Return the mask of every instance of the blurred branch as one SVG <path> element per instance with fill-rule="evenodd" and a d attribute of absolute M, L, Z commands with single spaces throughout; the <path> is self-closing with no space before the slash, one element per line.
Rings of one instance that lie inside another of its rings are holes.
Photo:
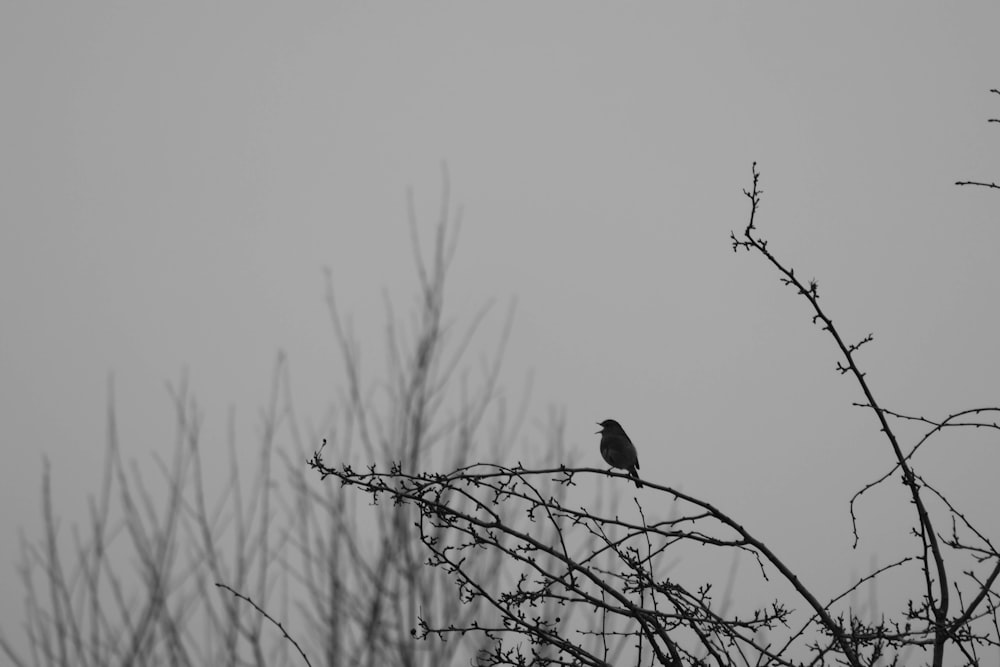
<path fill-rule="evenodd" d="M 513 317 L 510 310 L 498 328 L 497 346 L 470 370 L 467 356 L 491 321 L 489 302 L 461 327 L 447 318 L 444 296 L 457 237 L 446 171 L 441 210 L 429 252 L 423 252 L 413 196 L 408 199 L 407 212 L 418 280 L 414 327 L 394 316 L 389 323 L 387 382 L 362 369 L 360 345 L 336 301 L 329 272 L 326 297 L 339 359 L 338 379 L 344 390 L 317 433 L 303 434 L 294 411 L 288 358 L 278 354 L 252 437 L 240 434 L 235 409 L 222 422 L 224 443 L 209 443 L 203 429 L 204 418 L 184 377 L 167 387 L 176 431 L 170 459 L 153 456 L 153 475 L 123 456 L 113 390 L 109 385 L 105 471 L 98 498 L 89 502 L 90 522 L 74 535 L 72 558 L 64 558 L 48 463 L 42 479 L 43 534 L 37 545 L 22 537 L 21 575 L 26 597 L 23 636 L 29 650 L 22 655 L 15 643 L 0 635 L 0 653 L 14 665 L 205 664 L 290 664 L 313 652 L 325 664 L 445 665 L 462 661 L 477 648 L 464 642 L 421 643 L 409 635 L 421 612 L 462 619 L 476 612 L 453 597 L 449 580 L 424 564 L 412 520 L 395 509 L 367 506 L 306 474 L 306 443 L 329 437 L 327 453 L 340 459 L 404 460 L 415 469 L 430 466 L 461 466 L 478 457 L 502 460 L 513 451 L 529 405 L 529 392 L 521 393 L 511 411 L 500 388 L 500 372 Z M 282 610 L 284 638 L 272 637 L 266 631 L 268 605 Z M 483 557 L 475 566 L 482 576 L 502 577 L 499 559 Z M 216 584 L 252 603 L 255 609 L 241 608 L 237 598 L 212 594 Z M 277 453 L 284 465 L 282 480 L 272 461 Z M 296 630 L 300 643 L 289 642 L 285 627 Z"/>

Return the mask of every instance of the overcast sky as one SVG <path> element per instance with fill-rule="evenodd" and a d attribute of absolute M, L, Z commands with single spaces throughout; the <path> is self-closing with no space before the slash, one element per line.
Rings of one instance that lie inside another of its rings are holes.
<path fill-rule="evenodd" d="M 997 180 L 1000 164 L 999 97 L 1000 3 L 647 3 L 319 3 L 4 4 L 0 10 L 0 439 L 0 534 L 39 536 L 42 456 L 51 458 L 57 513 L 73 521 L 99 480 L 109 376 L 114 375 L 124 450 L 139 462 L 173 447 L 172 410 L 166 388 L 186 371 L 206 417 L 206 438 L 220 439 L 230 406 L 251 433 L 279 350 L 286 350 L 301 417 L 320 424 L 341 379 L 323 294 L 325 266 L 372 359 L 382 354 L 385 291 L 405 311 L 415 283 L 404 202 L 411 187 L 428 238 L 438 210 L 442 160 L 448 164 L 454 201 L 465 211 L 447 307 L 459 322 L 492 297 L 499 301 L 486 338 L 498 332 L 507 302 L 517 301 L 504 381 L 510 397 L 534 374 L 531 414 L 541 420 L 551 405 L 566 409 L 568 440 L 584 449 L 580 465 L 599 465 L 595 421 L 620 419 L 638 447 L 644 475 L 737 509 L 745 524 L 782 543 L 803 571 L 835 569 L 838 585 L 851 573 L 808 548 L 850 544 L 846 500 L 891 459 L 871 416 L 849 405 L 861 396 L 852 381 L 836 374 L 832 342 L 810 323 L 806 308 L 758 257 L 732 253 L 727 234 L 745 225 L 752 161 L 759 162 L 765 194 L 758 225 L 776 253 L 819 283 L 824 303 L 846 338 L 876 335 L 859 357 L 885 407 L 938 418 L 964 407 L 999 404 L 1000 195 L 986 189 L 955 187 L 955 180 Z M 922 464 L 993 530 L 998 439 L 984 433 L 978 441 L 939 445 Z M 0 541 L 0 624 L 9 629 L 22 615 L 16 539 Z M 858 558 L 882 553 L 876 535 Z M 820 525 L 808 540 L 788 538 Z"/>

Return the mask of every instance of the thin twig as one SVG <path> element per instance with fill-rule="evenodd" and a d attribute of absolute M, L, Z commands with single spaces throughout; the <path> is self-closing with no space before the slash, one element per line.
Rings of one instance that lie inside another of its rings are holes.
<path fill-rule="evenodd" d="M 241 594 L 225 584 L 219 582 L 215 582 L 215 586 L 226 590 L 236 597 L 245 601 L 254 607 L 262 616 L 273 624 L 281 631 L 283 635 L 298 651 L 307 665 L 311 667 L 311 663 L 305 653 L 296 641 L 285 629 L 283 625 L 272 617 L 249 597 Z"/>

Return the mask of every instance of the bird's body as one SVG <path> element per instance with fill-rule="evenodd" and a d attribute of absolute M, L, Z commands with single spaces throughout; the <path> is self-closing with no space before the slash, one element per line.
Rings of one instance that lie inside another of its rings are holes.
<path fill-rule="evenodd" d="M 597 424 L 603 428 L 598 432 L 602 435 L 600 443 L 600 452 L 604 460 L 612 467 L 626 470 L 633 479 L 637 488 L 642 488 L 642 484 L 639 479 L 637 471 L 640 467 L 636 450 L 632 442 L 619 423 L 611 418 Z"/>

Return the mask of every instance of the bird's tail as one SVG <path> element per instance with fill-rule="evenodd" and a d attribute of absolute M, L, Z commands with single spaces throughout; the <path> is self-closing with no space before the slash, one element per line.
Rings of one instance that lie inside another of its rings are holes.
<path fill-rule="evenodd" d="M 629 471 L 629 475 L 633 478 L 634 483 L 637 488 L 642 488 L 643 486 L 640 480 L 639 480 L 637 472 L 635 468 L 631 468 Z"/>

